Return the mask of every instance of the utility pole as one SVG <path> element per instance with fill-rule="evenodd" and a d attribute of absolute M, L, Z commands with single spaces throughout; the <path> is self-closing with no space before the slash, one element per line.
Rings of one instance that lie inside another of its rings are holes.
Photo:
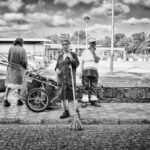
<path fill-rule="evenodd" d="M 111 48 L 110 61 L 110 72 L 112 75 L 113 71 L 113 61 L 114 47 L 114 8 L 115 0 L 112 0 L 112 20 L 111 33 Z"/>
<path fill-rule="evenodd" d="M 88 28 L 88 23 L 90 19 L 90 17 L 89 16 L 85 16 L 84 19 L 84 20 L 86 24 L 86 29 L 85 27 L 86 31 L 86 49 L 88 44 L 87 39 L 87 34 L 88 36 L 87 32 Z"/>
<path fill-rule="evenodd" d="M 77 39 L 78 43 L 78 47 L 77 54 L 79 57 L 79 30 L 77 30 L 77 34 L 78 40 Z"/>

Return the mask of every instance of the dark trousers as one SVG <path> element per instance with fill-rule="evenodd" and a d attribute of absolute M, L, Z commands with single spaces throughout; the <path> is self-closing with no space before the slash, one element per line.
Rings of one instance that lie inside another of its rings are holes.
<path fill-rule="evenodd" d="M 92 89 L 97 87 L 98 81 L 98 77 L 88 76 L 83 76 L 82 79 L 82 83 L 86 90 L 87 89 Z"/>

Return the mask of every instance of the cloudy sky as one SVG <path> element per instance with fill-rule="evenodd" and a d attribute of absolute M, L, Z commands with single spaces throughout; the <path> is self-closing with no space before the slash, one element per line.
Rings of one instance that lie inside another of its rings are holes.
<path fill-rule="evenodd" d="M 14 37 L 18 36 L 36 38 L 43 38 L 51 34 L 55 34 L 67 33 L 71 34 L 77 30 L 84 30 L 85 28 L 84 16 L 88 15 L 90 18 L 88 25 L 88 31 L 90 35 L 95 37 L 98 39 L 102 38 L 107 35 L 111 37 L 111 0 L 0 0 L 0 37 Z M 115 33 L 125 33 L 127 37 L 134 33 L 143 31 L 149 34 L 150 32 L 150 0 L 115 0 Z"/>

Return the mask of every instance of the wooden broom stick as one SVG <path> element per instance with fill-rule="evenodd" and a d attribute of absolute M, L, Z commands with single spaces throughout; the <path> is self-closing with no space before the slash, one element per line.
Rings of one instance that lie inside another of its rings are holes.
<path fill-rule="evenodd" d="M 79 118 L 79 111 L 77 107 L 77 102 L 75 96 L 74 80 L 73 74 L 72 65 L 70 65 L 71 73 L 72 86 L 73 94 L 74 105 L 74 109 L 73 120 L 71 124 L 71 129 L 78 130 L 82 130 L 83 128 L 83 127 Z"/>

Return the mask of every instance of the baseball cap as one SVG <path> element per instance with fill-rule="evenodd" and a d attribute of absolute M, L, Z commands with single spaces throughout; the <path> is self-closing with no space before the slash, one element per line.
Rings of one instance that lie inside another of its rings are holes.
<path fill-rule="evenodd" d="M 95 38 L 91 38 L 90 40 L 89 38 L 89 44 L 96 44 L 96 39 Z"/>
<path fill-rule="evenodd" d="M 67 42 L 70 46 L 70 41 L 67 39 L 62 39 L 61 42 L 63 45 L 63 42 Z"/>

